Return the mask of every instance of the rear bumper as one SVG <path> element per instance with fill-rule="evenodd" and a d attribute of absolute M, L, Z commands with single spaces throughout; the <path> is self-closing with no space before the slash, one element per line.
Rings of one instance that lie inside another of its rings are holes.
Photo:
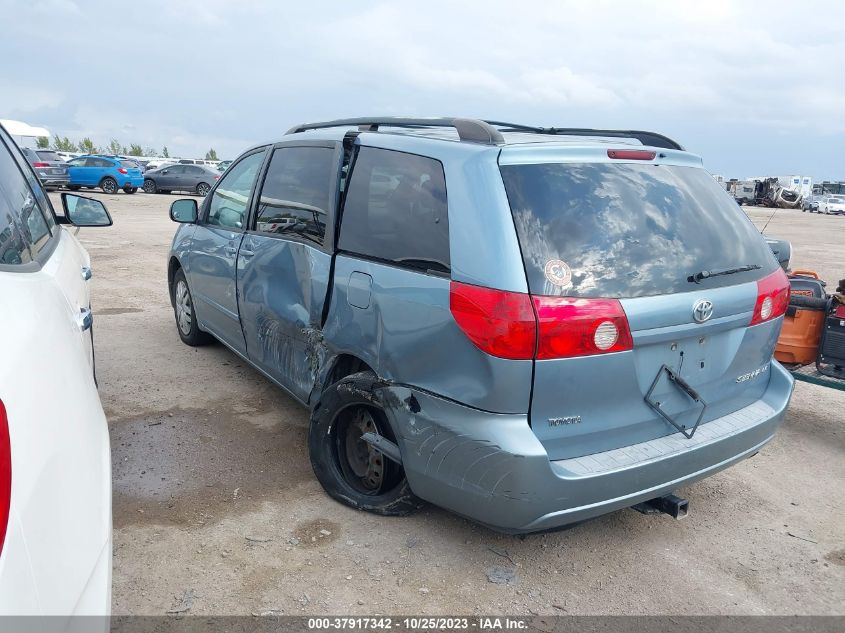
<path fill-rule="evenodd" d="M 38 173 L 39 179 L 43 186 L 63 186 L 69 184 L 70 180 L 67 175 L 50 175 Z"/>
<path fill-rule="evenodd" d="M 118 185 L 121 188 L 129 186 L 139 188 L 143 186 L 144 179 L 142 174 L 141 176 L 123 176 L 117 179 Z"/>
<path fill-rule="evenodd" d="M 779 363 L 772 361 L 769 386 L 761 399 L 739 411 L 702 425 L 690 441 L 678 433 L 647 442 L 584 457 L 551 461 L 529 426 L 526 415 L 491 414 L 404 387 L 387 387 L 384 399 L 402 453 L 403 463 L 412 490 L 422 498 L 498 530 L 513 533 L 539 531 L 575 523 L 661 496 L 719 471 L 759 451 L 772 437 L 783 420 L 795 380 Z"/>

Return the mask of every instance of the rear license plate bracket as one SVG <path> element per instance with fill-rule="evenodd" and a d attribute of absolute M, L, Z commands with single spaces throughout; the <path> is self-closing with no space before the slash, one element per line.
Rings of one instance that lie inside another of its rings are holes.
<path fill-rule="evenodd" d="M 702 419 L 707 406 L 706 402 L 701 398 L 700 394 L 679 375 L 663 363 L 645 397 L 645 402 L 665 420 L 680 432 L 688 439 L 692 438 Z M 651 397 L 663 377 L 693 401 L 701 406 L 696 422 L 690 427 L 677 421 L 661 408 L 660 402 Z"/>

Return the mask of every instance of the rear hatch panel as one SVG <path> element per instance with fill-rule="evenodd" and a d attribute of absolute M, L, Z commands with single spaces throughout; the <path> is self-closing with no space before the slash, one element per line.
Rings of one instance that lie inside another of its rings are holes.
<path fill-rule="evenodd" d="M 676 374 L 706 402 L 702 424 L 741 409 L 761 397 L 770 381 L 768 369 L 783 318 L 750 326 L 758 295 L 758 281 L 779 268 L 764 239 L 732 198 L 704 170 L 669 151 L 656 152 L 653 161 L 612 161 L 604 151 L 574 152 L 576 159 L 568 159 L 565 149 L 546 156 L 534 149 L 509 155 L 510 147 L 500 155 L 500 167 L 517 231 L 531 295 L 618 299 L 626 313 L 634 345 L 630 351 L 536 361 L 530 415 L 532 429 L 553 461 L 617 449 L 679 432 L 645 400 L 652 387 L 652 402 L 689 433 L 698 420 L 704 406 L 666 377 L 664 366 Z M 691 281 L 695 273 L 747 266 L 753 269 Z M 712 303 L 712 313 L 699 323 L 693 309 L 702 300 Z"/>
<path fill-rule="evenodd" d="M 701 420 L 704 424 L 748 405 L 761 397 L 769 381 L 768 368 L 782 319 L 748 327 L 756 298 L 756 284 L 744 284 L 706 293 L 694 293 L 622 300 L 635 341 L 633 351 L 576 358 L 536 361 L 531 412 L 532 428 L 553 460 L 592 454 L 658 438 L 678 431 L 645 402 L 646 395 L 665 365 L 695 389 L 707 405 Z M 657 382 L 651 397 L 677 424 L 692 428 L 703 408 L 665 378 Z M 694 323 L 692 307 L 701 295 L 714 303 L 714 316 L 705 324 Z"/>

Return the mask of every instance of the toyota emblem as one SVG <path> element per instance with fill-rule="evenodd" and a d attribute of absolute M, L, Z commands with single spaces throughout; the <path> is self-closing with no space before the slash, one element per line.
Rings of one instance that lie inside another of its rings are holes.
<path fill-rule="evenodd" d="M 713 313 L 713 305 L 711 301 L 704 299 L 696 302 L 693 307 L 693 315 L 695 322 L 702 323 L 710 319 Z"/>

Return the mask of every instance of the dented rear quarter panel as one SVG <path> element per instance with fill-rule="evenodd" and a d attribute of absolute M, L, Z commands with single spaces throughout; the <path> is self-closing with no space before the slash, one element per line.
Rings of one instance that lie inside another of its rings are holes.
<path fill-rule="evenodd" d="M 532 362 L 501 359 L 480 352 L 458 327 L 451 314 L 449 302 L 450 279 L 444 277 L 417 272 L 341 254 L 336 259 L 332 299 L 324 331 L 325 342 L 332 355 L 347 353 L 361 358 L 383 379 L 420 388 L 483 410 L 504 413 L 527 413 L 531 387 Z M 358 306 L 350 304 L 348 280 L 353 273 L 362 273 L 372 279 L 371 297 L 365 309 L 359 299 L 352 299 Z"/>

